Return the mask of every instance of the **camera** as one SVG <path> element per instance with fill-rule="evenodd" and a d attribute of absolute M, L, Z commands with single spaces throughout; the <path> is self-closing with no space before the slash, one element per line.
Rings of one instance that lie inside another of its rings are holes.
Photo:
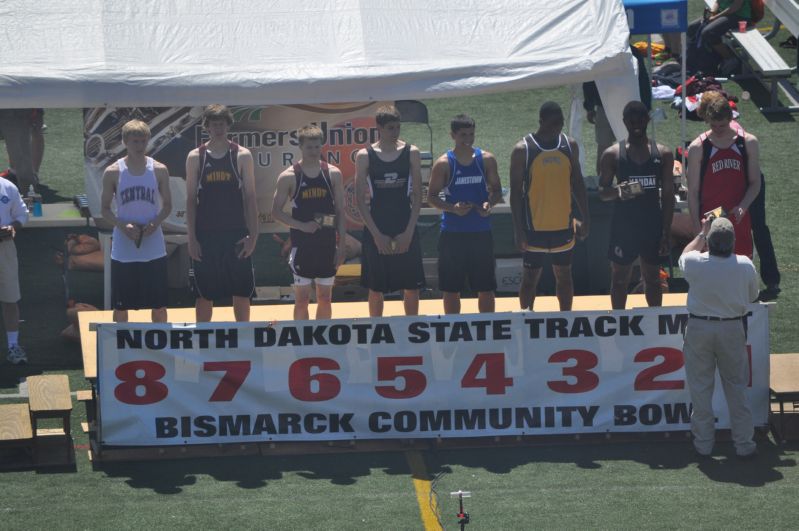
<path fill-rule="evenodd" d="M 724 208 L 720 206 L 716 208 L 709 211 L 704 214 L 704 217 L 708 219 L 708 222 L 711 222 L 717 218 L 722 217 L 726 218 L 728 215 L 727 211 L 723 209 Z"/>

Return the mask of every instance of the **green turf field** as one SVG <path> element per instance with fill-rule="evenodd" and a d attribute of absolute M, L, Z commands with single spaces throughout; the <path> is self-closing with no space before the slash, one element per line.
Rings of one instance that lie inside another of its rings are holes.
<path fill-rule="evenodd" d="M 761 456 L 755 463 L 737 463 L 729 444 L 720 444 L 714 462 L 696 464 L 686 441 L 655 441 L 423 452 L 424 470 L 412 469 L 404 452 L 296 457 L 238 457 L 108 465 L 93 471 L 85 450 L 88 440 L 79 428 L 86 415 L 77 403 L 72 418 L 73 436 L 78 447 L 76 469 L 0 473 L 0 529 L 54 528 L 125 529 L 143 528 L 418 529 L 424 526 L 413 480 L 430 480 L 445 528 L 454 530 L 457 504 L 447 493 L 460 489 L 474 491 L 466 506 L 474 521 L 467 529 L 602 528 L 796 528 L 799 445 L 760 444 Z M 795 155 L 799 136 L 798 115 L 762 115 L 755 106 L 766 104 L 767 92 L 755 84 L 726 83 L 724 89 L 736 95 L 747 89 L 754 99 L 740 103 L 742 125 L 761 139 L 761 163 L 768 183 L 767 212 L 783 278 L 781 298 L 771 314 L 772 352 L 797 352 L 799 337 L 795 319 L 799 294 L 797 240 L 790 231 L 794 212 L 790 202 L 798 196 Z M 23 231 L 19 238 L 23 288 L 22 337 L 33 363 L 21 369 L 0 361 L 0 403 L 13 402 L 20 376 L 45 372 L 69 373 L 72 390 L 88 388 L 82 377 L 79 347 L 62 342 L 56 334 L 65 324 L 62 280 L 52 258 L 68 230 Z M 426 101 L 434 131 L 433 152 L 439 154 L 449 147 L 448 119 L 464 111 L 476 118 L 479 144 L 497 155 L 505 185 L 511 147 L 522 135 L 536 127 L 537 107 L 550 98 L 569 108 L 571 88 L 562 88 Z M 83 190 L 82 132 L 80 111 L 51 109 L 46 111 L 47 145 L 42 172 L 45 201 L 62 201 Z M 74 298 L 98 304 L 101 296 L 101 275 L 94 273 L 74 273 L 69 282 Z M 664 107 L 668 120 L 657 124 L 657 140 L 673 147 L 679 142 L 679 122 L 674 111 Z M 593 132 L 587 123 L 583 132 L 587 168 L 594 168 Z M 425 148 L 426 130 L 406 125 L 407 138 Z M 699 122 L 688 122 L 689 140 L 705 129 Z M 779 49 L 789 64 L 795 64 L 797 51 Z M 692 16 L 701 11 L 702 0 L 690 0 Z M 771 43 L 775 44 L 788 38 L 784 29 Z M 0 148 L 0 167 L 5 167 L 5 150 Z"/>

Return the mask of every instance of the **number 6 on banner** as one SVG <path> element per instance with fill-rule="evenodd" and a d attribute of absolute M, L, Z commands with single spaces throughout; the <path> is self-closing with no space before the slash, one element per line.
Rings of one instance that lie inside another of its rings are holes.
<path fill-rule="evenodd" d="M 340 370 L 340 365 L 335 360 L 321 357 L 313 357 L 296 360 L 289 368 L 289 390 L 292 396 L 298 400 L 311 402 L 329 400 L 336 397 L 340 393 L 341 383 L 335 375 L 320 372 L 312 374 L 312 369 L 329 370 Z M 315 382 L 319 385 L 317 391 L 312 390 L 311 382 Z"/>

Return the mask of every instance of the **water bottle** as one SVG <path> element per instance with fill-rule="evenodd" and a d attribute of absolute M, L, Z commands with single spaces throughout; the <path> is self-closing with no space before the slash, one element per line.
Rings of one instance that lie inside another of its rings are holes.
<path fill-rule="evenodd" d="M 32 215 L 35 217 L 42 217 L 42 199 L 41 195 L 36 193 L 32 184 L 31 184 L 28 191 L 27 196 L 29 201 L 32 205 Z"/>

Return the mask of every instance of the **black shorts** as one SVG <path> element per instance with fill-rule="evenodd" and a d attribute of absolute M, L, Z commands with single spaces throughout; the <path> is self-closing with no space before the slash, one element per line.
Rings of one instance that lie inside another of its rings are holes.
<path fill-rule="evenodd" d="M 336 273 L 336 232 L 332 229 L 322 229 L 312 235 L 304 235 L 312 238 L 303 238 L 304 241 L 293 242 L 297 245 L 292 248 L 289 260 L 289 265 L 294 275 L 309 279 L 334 277 Z"/>
<path fill-rule="evenodd" d="M 538 269 L 543 267 L 548 257 L 553 266 L 569 266 L 572 264 L 573 248 L 567 249 L 569 250 L 558 252 L 548 252 L 526 251 L 523 254 L 523 267 L 529 269 Z"/>
<path fill-rule="evenodd" d="M 247 230 L 235 230 L 198 233 L 197 236 L 201 251 L 201 261 L 192 261 L 190 275 L 194 295 L 211 301 L 234 296 L 251 298 L 254 291 L 254 273 L 251 257 L 239 259 L 237 255 L 240 250 L 237 242 L 247 235 Z"/>
<path fill-rule="evenodd" d="M 640 256 L 641 260 L 649 264 L 659 264 L 661 260 L 659 253 L 659 245 L 662 234 L 662 220 L 658 212 L 658 216 L 648 220 L 638 220 L 634 222 L 615 216 L 612 222 L 608 253 L 608 260 L 620 265 L 630 265 Z"/>
<path fill-rule="evenodd" d="M 115 260 L 111 260 L 111 299 L 113 309 L 120 310 L 154 309 L 167 307 L 168 303 L 168 286 L 167 257 L 165 256 L 154 260 L 145 262 L 120 262 Z"/>
<path fill-rule="evenodd" d="M 527 250 L 531 252 L 553 253 L 558 253 L 572 249 L 575 243 L 575 235 L 574 230 L 570 227 L 570 229 L 554 231 L 533 231 L 527 230 L 525 235 L 526 239 Z"/>
<path fill-rule="evenodd" d="M 423 270 L 421 247 L 418 234 L 415 230 L 408 252 L 402 254 L 386 255 L 379 254 L 373 239 L 368 230 L 364 230 L 362 254 L 361 285 L 373 291 L 384 293 L 390 293 L 401 289 L 414 290 L 423 288 L 425 284 L 424 269 Z"/>
<path fill-rule="evenodd" d="M 459 232 L 441 231 L 438 247 L 438 267 L 439 289 L 445 292 L 460 292 L 465 289 L 467 278 L 469 289 L 478 292 L 496 291 L 495 265 L 492 234 L 490 231 L 476 232 Z"/>

